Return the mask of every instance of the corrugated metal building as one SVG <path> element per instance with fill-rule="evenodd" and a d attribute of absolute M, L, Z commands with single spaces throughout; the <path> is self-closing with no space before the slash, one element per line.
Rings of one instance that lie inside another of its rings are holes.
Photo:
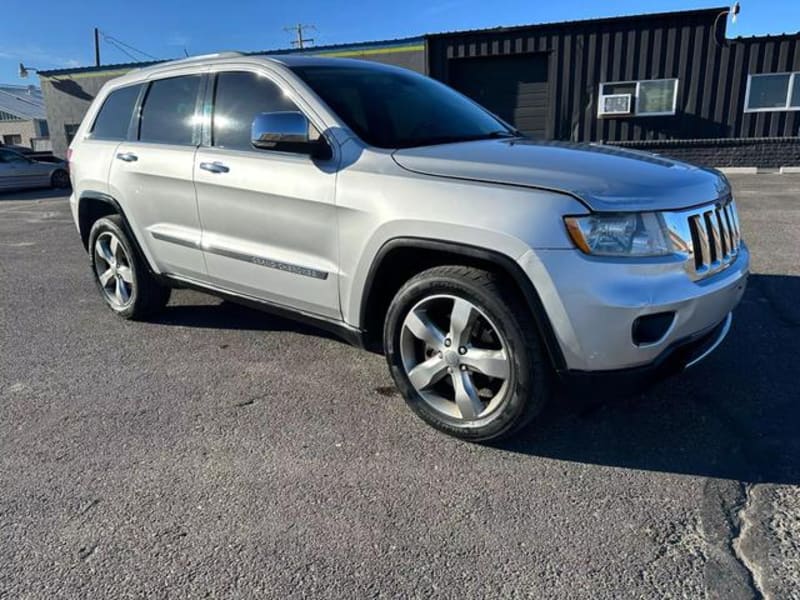
<path fill-rule="evenodd" d="M 369 59 L 410 68 L 437 78 L 469 95 L 528 134 L 544 139 L 610 143 L 638 147 L 711 166 L 747 166 L 776 167 L 800 164 L 800 34 L 726 39 L 727 7 L 707 9 L 435 34 L 406 39 L 311 48 L 301 52 Z M 104 67 L 41 72 L 55 152 L 61 154 L 96 92 L 107 79 L 144 63 Z"/>
<path fill-rule="evenodd" d="M 795 77 L 790 73 L 800 71 L 800 34 L 741 39 L 725 39 L 728 8 L 721 8 L 439 34 L 428 37 L 429 74 L 468 94 L 527 133 L 548 139 L 614 143 L 647 148 L 717 166 L 748 164 L 765 167 L 800 163 L 800 74 Z M 756 77 L 751 102 L 747 96 L 751 75 Z M 781 76 L 758 78 L 763 74 L 777 74 Z"/>

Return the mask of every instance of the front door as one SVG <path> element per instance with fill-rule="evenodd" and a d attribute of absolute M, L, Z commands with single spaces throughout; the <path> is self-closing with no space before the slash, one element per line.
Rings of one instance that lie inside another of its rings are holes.
<path fill-rule="evenodd" d="M 338 291 L 338 255 L 334 160 L 318 161 L 307 155 L 256 149 L 250 144 L 251 124 L 257 113 L 300 110 L 286 93 L 264 74 L 244 70 L 218 73 L 215 78 L 209 145 L 198 148 L 195 159 L 194 174 L 200 217 L 203 224 L 203 247 L 210 281 L 215 286 L 283 306 L 329 318 L 340 318 Z"/>

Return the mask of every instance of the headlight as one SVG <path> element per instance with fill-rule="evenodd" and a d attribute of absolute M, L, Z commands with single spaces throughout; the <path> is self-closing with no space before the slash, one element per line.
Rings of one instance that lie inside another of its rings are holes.
<path fill-rule="evenodd" d="M 636 213 L 596 214 L 578 217 L 564 217 L 569 234 L 576 246 L 586 254 L 599 256 L 638 257 L 667 255 L 672 253 L 662 218 L 657 212 Z"/>

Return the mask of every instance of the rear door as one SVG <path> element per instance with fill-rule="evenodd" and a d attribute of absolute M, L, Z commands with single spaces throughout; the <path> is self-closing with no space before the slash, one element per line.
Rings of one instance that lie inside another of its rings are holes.
<path fill-rule="evenodd" d="M 109 177 L 109 193 L 119 201 L 139 235 L 139 241 L 144 244 L 161 272 L 196 279 L 204 279 L 206 274 L 205 264 L 200 246 L 201 230 L 192 175 L 195 154 L 200 134 L 198 106 L 205 86 L 205 76 L 201 72 L 155 79 L 143 89 L 130 141 L 124 141 L 115 150 Z"/>
<path fill-rule="evenodd" d="M 88 133 L 81 139 L 73 141 L 72 146 L 73 154 L 71 168 L 72 180 L 81 187 L 75 191 L 79 196 L 84 193 L 95 193 L 108 194 L 108 184 L 110 169 L 117 146 L 128 137 L 135 107 L 144 85 L 137 84 L 116 89 L 109 93 L 88 129 Z"/>
<path fill-rule="evenodd" d="M 213 103 L 209 141 L 197 151 L 194 172 L 200 216 L 204 227 L 203 246 L 210 280 L 217 286 L 276 304 L 327 317 L 339 318 L 337 221 L 334 199 L 337 160 L 316 160 L 305 154 L 256 149 L 250 143 L 251 124 L 257 113 L 278 111 L 300 111 L 309 116 L 309 112 L 299 106 L 291 92 L 263 73 L 245 69 L 216 73 L 208 96 Z M 317 135 L 322 126 L 312 127 L 312 135 Z"/>

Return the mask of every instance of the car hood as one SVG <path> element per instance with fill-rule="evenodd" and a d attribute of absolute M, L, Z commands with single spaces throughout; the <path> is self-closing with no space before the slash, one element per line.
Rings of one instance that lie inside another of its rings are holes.
<path fill-rule="evenodd" d="M 713 201 L 729 193 L 728 182 L 718 172 L 651 154 L 611 146 L 557 142 L 538 142 L 527 140 L 483 140 L 396 150 L 393 156 L 398 165 L 410 171 L 430 175 L 552 190 L 573 195 L 594 211 L 674 210 Z"/>

